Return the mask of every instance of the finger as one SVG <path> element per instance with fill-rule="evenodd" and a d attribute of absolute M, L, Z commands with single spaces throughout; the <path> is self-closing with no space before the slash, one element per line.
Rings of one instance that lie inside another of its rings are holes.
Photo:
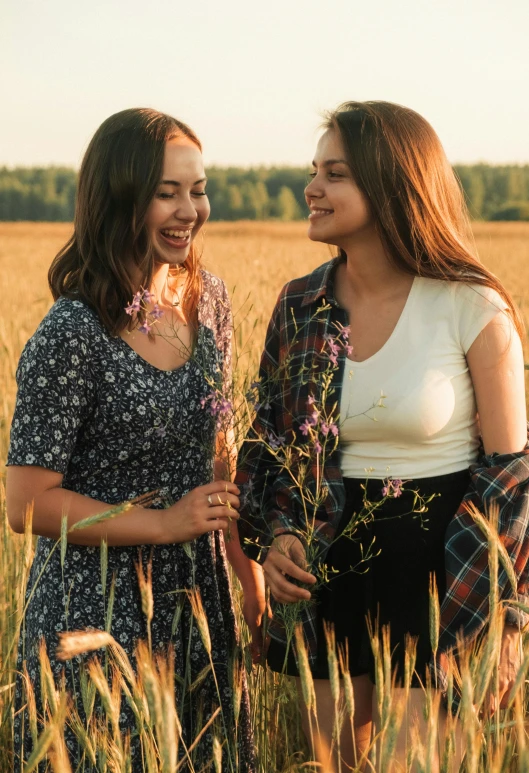
<path fill-rule="evenodd" d="M 316 578 L 311 574 L 305 571 L 289 558 L 283 555 L 277 549 L 271 549 L 267 559 L 267 563 L 269 562 L 279 571 L 292 577 L 297 580 L 306 584 L 313 584 L 316 582 Z"/>
<path fill-rule="evenodd" d="M 510 702 L 511 692 L 514 686 L 514 680 L 504 683 L 500 682 L 498 693 L 500 697 L 499 707 L 502 709 L 507 708 Z"/>
<path fill-rule="evenodd" d="M 497 707 L 497 703 L 495 695 L 492 693 L 488 693 L 483 703 L 482 712 L 485 718 L 491 718 L 495 714 Z"/>
<path fill-rule="evenodd" d="M 305 597 L 300 597 L 292 593 L 287 593 L 270 586 L 271 591 L 272 595 L 277 602 L 288 604 L 292 603 L 296 603 L 307 600 Z"/>
<path fill-rule="evenodd" d="M 240 518 L 239 513 L 235 509 L 224 506 L 217 505 L 212 507 L 208 507 L 206 515 L 207 520 L 222 518 L 236 520 Z"/>
<path fill-rule="evenodd" d="M 217 480 L 196 488 L 195 491 L 206 495 L 211 494 L 224 493 L 222 494 L 230 493 L 236 495 L 240 493 L 238 486 L 230 481 Z"/>
<path fill-rule="evenodd" d="M 290 582 L 279 572 L 265 573 L 265 577 L 272 592 L 276 600 L 282 601 L 293 602 L 301 600 L 308 600 L 312 597 L 308 590 L 299 587 Z"/>
<path fill-rule="evenodd" d="M 223 492 L 222 494 L 218 493 L 210 496 L 214 505 L 227 505 L 237 510 L 239 509 L 240 505 L 240 500 L 236 495 L 232 494 L 228 494 Z"/>

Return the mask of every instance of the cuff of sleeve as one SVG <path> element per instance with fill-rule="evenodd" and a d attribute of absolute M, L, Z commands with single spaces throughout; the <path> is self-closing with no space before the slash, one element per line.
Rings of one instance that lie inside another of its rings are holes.
<path fill-rule="evenodd" d="M 275 538 L 284 534 L 291 534 L 297 537 L 305 547 L 305 542 L 302 533 L 295 526 L 289 518 L 282 513 L 278 513 L 269 526 L 268 533 L 258 541 L 248 541 L 244 540 L 241 546 L 246 556 L 251 559 L 262 565 L 265 561 L 272 543 Z"/>
<path fill-rule="evenodd" d="M 523 629 L 529 625 L 529 613 L 519 607 L 507 606 L 505 607 L 504 624 Z M 525 596 L 522 596 L 517 599 L 522 604 L 526 605 L 529 610 L 529 597 Z"/>

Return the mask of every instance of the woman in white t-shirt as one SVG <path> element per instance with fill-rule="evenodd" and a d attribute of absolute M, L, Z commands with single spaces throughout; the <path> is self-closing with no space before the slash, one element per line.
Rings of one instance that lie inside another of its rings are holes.
<path fill-rule="evenodd" d="M 444 534 L 469 485 L 469 465 L 477 460 L 481 437 L 485 453 L 521 452 L 527 440 L 520 316 L 499 280 L 480 263 L 474 248 L 463 196 L 435 132 L 423 118 L 407 108 L 384 102 L 349 102 L 329 115 L 315 154 L 312 178 L 304 193 L 310 210 L 309 239 L 339 247 L 339 258 L 284 287 L 270 324 L 260 377 L 280 367 L 285 356 L 284 329 L 294 315 L 300 332 L 306 359 L 313 356 L 323 331 L 349 324 L 349 340 L 334 345 L 339 376 L 334 382 L 340 409 L 337 476 L 329 469 L 321 473 L 329 482 L 328 515 L 343 483 L 346 503 L 336 520 L 338 535 L 361 507 L 367 478 L 367 499 L 380 500 L 383 487 L 390 495 L 369 524 L 359 528 L 353 541 L 342 537 L 333 542 L 325 561 L 339 573 L 324 591 L 318 591 L 317 656 L 312 665 L 318 708 L 319 730 L 331 744 L 334 713 L 323 635 L 323 621 L 333 623 L 338 643 L 347 643 L 355 696 L 356 751 L 360 755 L 370 744 L 374 673 L 365 616 L 377 617 L 379 625 L 389 624 L 397 686 L 403 675 L 405 635 L 417 636 L 417 658 L 409 703 L 410 716 L 421 717 L 425 698 L 422 690 L 431 654 L 428 626 L 428 581 L 434 572 L 441 596 L 445 591 Z M 260 501 L 270 503 L 253 512 L 244 504 L 240 513 L 256 534 L 269 526 L 271 546 L 263 553 L 265 576 L 275 600 L 286 603 L 310 598 L 308 588 L 316 579 L 304 569 L 304 544 L 295 536 L 295 503 L 272 475 Z M 300 385 L 294 381 L 258 413 L 257 421 L 275 438 L 308 429 L 310 422 L 299 410 Z M 500 680 L 505 696 L 514 679 L 519 632 L 506 625 Z M 268 662 L 273 669 L 297 675 L 295 659 L 276 636 L 269 647 Z M 429 505 L 427 529 L 411 512 L 413 495 L 402 491 L 402 483 L 426 497 L 440 493 Z M 375 537 L 378 551 L 365 574 L 348 571 Z M 309 323 L 311 305 L 325 297 L 329 305 L 319 328 Z M 258 464 L 251 471 L 242 458 L 238 485 L 256 484 Z M 400 733 L 394 760 L 405 765 L 406 732 Z M 354 765 L 353 746 L 344 733 L 341 751 L 346 763 Z M 292 409 L 292 395 L 298 395 L 297 416 Z M 249 545 L 247 554 L 260 560 Z"/>

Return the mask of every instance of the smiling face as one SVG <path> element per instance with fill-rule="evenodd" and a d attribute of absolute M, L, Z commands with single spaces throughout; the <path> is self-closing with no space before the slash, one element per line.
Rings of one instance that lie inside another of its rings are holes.
<path fill-rule="evenodd" d="M 209 216 L 210 206 L 205 190 L 206 179 L 201 151 L 188 137 L 180 136 L 166 142 L 162 174 L 156 193 L 148 208 L 145 219 L 145 225 L 155 253 L 155 261 L 160 264 L 181 264 L 186 260 L 193 240 Z"/>
<path fill-rule="evenodd" d="M 318 144 L 313 164 L 312 180 L 305 189 L 305 197 L 310 211 L 308 236 L 312 240 L 334 245 L 346 250 L 351 242 L 374 232 L 374 223 L 367 200 L 356 184 L 346 158 L 344 147 L 339 133 L 333 129 L 329 129 L 322 136 Z"/>

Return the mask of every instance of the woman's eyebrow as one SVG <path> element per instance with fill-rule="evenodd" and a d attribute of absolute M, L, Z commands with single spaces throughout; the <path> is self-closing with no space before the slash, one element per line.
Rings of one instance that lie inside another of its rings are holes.
<path fill-rule="evenodd" d="M 165 179 L 160 182 L 160 184 L 164 185 L 168 185 L 179 186 L 182 184 L 180 182 L 173 180 L 165 180 Z M 207 182 L 207 177 L 204 177 L 194 182 L 193 185 L 197 185 L 198 184 Z"/>
<path fill-rule="evenodd" d="M 347 165 L 348 163 L 346 160 L 342 159 L 328 159 L 322 163 L 322 166 L 327 167 L 339 163 Z M 317 165 L 315 161 L 312 161 L 312 166 L 316 167 Z"/>

